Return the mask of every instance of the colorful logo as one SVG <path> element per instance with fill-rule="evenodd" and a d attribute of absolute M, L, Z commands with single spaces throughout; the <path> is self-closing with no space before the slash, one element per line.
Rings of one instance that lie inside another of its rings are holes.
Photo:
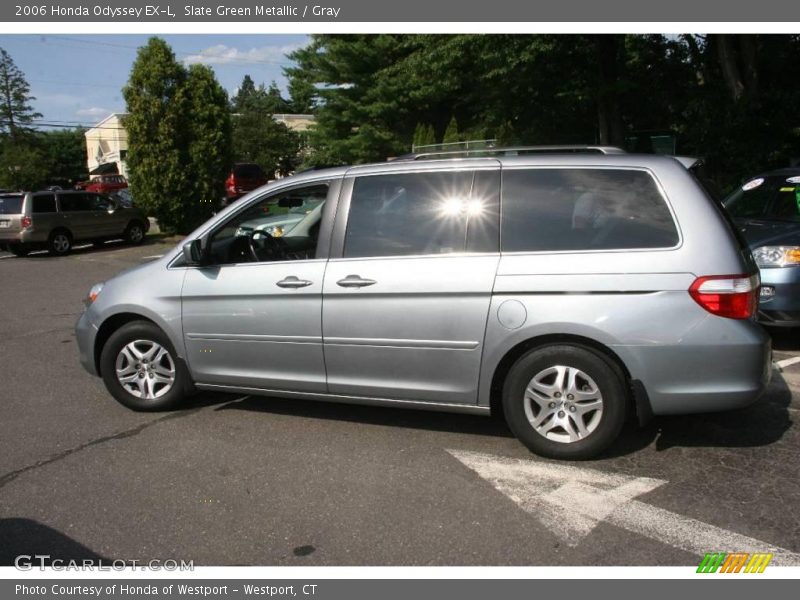
<path fill-rule="evenodd" d="M 773 557 L 773 553 L 734 553 L 717 552 L 713 553 L 706 553 L 703 559 L 697 569 L 696 573 L 737 573 L 741 572 L 746 573 L 763 573 Z"/>

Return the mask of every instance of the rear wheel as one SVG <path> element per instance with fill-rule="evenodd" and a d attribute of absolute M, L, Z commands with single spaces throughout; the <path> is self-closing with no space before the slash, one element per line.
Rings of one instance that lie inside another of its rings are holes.
<path fill-rule="evenodd" d="M 628 399 L 624 382 L 618 371 L 607 359 L 581 346 L 560 344 L 533 349 L 521 357 L 510 369 L 503 388 L 503 408 L 509 427 L 521 442 L 535 453 L 545 457 L 574 460 L 591 458 L 606 449 L 618 436 L 625 422 Z"/>
<path fill-rule="evenodd" d="M 111 335 L 102 350 L 100 362 L 101 375 L 108 390 L 120 403 L 136 411 L 152 411 L 167 410 L 176 406 L 186 397 L 189 375 L 165 333 L 155 325 L 146 321 L 134 321 L 123 326 Z"/>
<path fill-rule="evenodd" d="M 69 232 L 65 230 L 57 230 L 50 234 L 48 242 L 48 249 L 51 254 L 56 255 L 60 255 L 62 256 L 68 254 L 72 248 L 72 238 Z"/>
<path fill-rule="evenodd" d="M 24 257 L 28 255 L 30 251 L 28 247 L 22 244 L 13 244 L 8 246 L 8 250 L 13 254 L 18 257 Z"/>
<path fill-rule="evenodd" d="M 125 239 L 129 244 L 136 245 L 140 244 L 144 240 L 145 234 L 144 225 L 138 221 L 133 221 L 127 226 L 125 233 Z"/>

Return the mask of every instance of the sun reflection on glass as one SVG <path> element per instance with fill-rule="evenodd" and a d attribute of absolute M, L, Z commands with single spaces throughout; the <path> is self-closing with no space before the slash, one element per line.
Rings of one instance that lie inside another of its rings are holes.
<path fill-rule="evenodd" d="M 440 208 L 442 214 L 446 216 L 458 216 L 463 214 L 469 216 L 476 216 L 482 213 L 484 209 L 483 203 L 479 200 L 475 199 L 471 200 L 466 200 L 459 197 L 448 197 L 442 201 Z"/>

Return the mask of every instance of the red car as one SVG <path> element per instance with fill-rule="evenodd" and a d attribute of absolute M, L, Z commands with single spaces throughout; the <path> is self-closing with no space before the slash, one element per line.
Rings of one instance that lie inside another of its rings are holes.
<path fill-rule="evenodd" d="M 247 193 L 267 183 L 269 179 L 259 165 L 254 163 L 238 163 L 233 165 L 225 184 L 227 204 L 238 199 Z"/>
<path fill-rule="evenodd" d="M 96 193 L 109 193 L 128 188 L 128 183 L 125 177 L 121 175 L 100 175 L 89 182 L 84 189 L 89 192 Z"/>

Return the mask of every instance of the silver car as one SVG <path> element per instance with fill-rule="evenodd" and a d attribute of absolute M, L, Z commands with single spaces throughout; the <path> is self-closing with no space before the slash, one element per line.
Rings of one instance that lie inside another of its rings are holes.
<path fill-rule="evenodd" d="M 596 455 L 615 441 L 627 418 L 733 409 L 755 402 L 769 381 L 771 352 L 769 339 L 754 321 L 759 284 L 757 268 L 719 211 L 684 167 L 675 158 L 610 153 L 553 152 L 525 155 L 394 162 L 310 172 L 270 183 L 216 215 L 160 260 L 136 267 L 92 288 L 76 328 L 81 360 L 88 373 L 101 376 L 112 396 L 135 411 L 174 408 L 195 389 L 482 414 L 501 411 L 514 433 L 532 451 L 551 458 L 578 459 Z M 282 195 L 301 196 L 324 186 L 327 200 L 280 238 L 241 228 Z"/>

